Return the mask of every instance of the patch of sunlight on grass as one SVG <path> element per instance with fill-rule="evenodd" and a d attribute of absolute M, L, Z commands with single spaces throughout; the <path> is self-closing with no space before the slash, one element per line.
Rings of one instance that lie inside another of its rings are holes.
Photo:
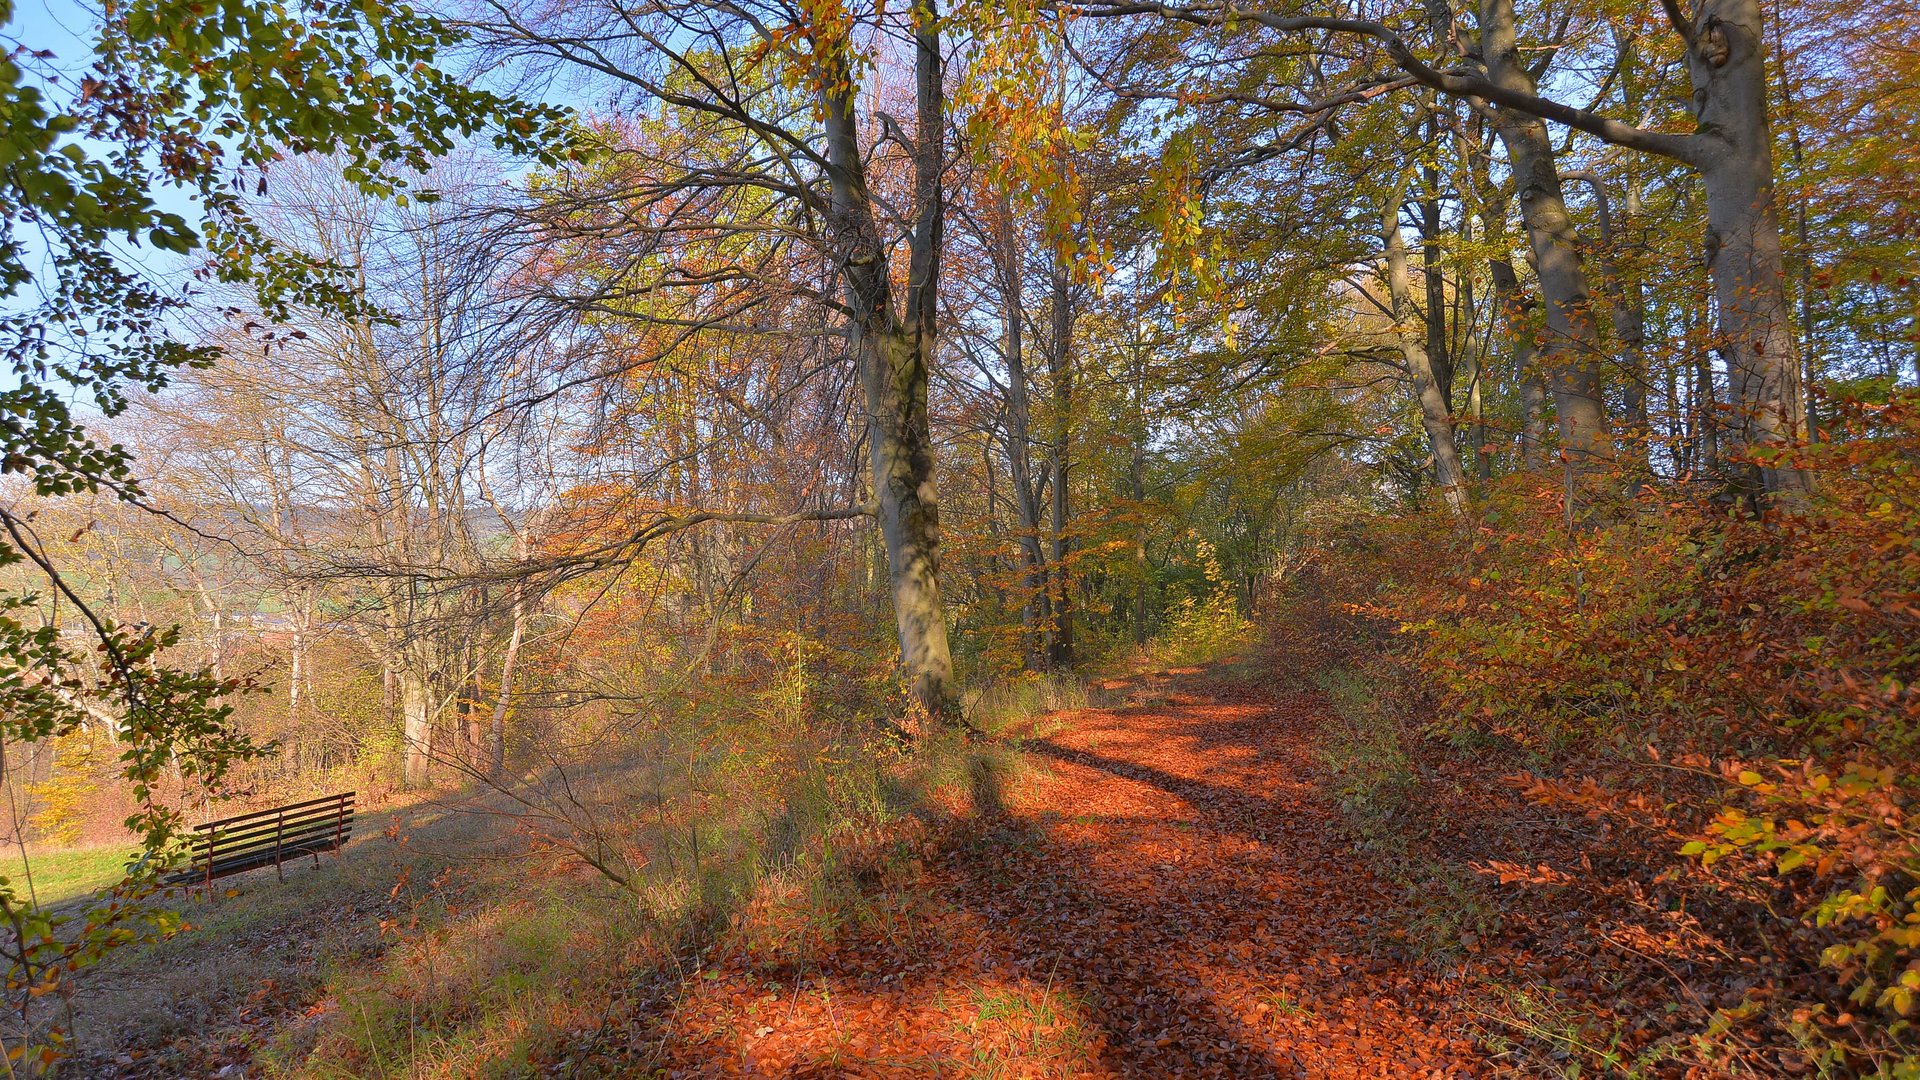
<path fill-rule="evenodd" d="M 1069 1076 L 1080 1075 L 1098 1040 L 1087 1020 L 1087 1003 L 1081 996 L 1059 987 L 1005 986 L 976 986 L 968 993 L 974 1016 L 956 1023 L 956 1035 L 970 1046 L 969 1075 L 989 1077 Z"/>
<path fill-rule="evenodd" d="M 126 864 L 133 854 L 132 846 L 110 845 L 29 853 L 24 863 L 17 848 L 0 855 L 0 875 L 21 895 L 26 895 L 30 878 L 34 895 L 40 904 L 54 904 L 93 893 L 113 884 L 123 876 Z"/>
<path fill-rule="evenodd" d="M 1071 675 L 1032 673 L 995 682 L 970 693 L 963 707 L 968 719 L 975 727 L 993 735 L 1004 734 L 1020 725 L 1056 713 L 1088 708 L 1089 698 L 1086 683 Z M 1034 732 L 1043 735 L 1051 732 Z"/>

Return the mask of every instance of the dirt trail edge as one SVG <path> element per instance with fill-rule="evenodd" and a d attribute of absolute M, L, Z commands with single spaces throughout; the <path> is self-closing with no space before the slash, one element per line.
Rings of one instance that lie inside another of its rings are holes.
<path fill-rule="evenodd" d="M 1357 863 L 1330 801 L 1317 787 L 1312 735 L 1328 704 L 1313 690 L 1251 684 L 1257 677 L 1227 668 L 1130 682 L 1122 706 L 1060 714 L 1026 750 L 1044 767 L 1013 785 L 972 840 L 940 850 L 909 883 L 890 883 L 858 905 L 821 954 L 794 968 L 743 955 L 720 960 L 690 987 L 657 1034 L 654 1060 L 671 1076 L 972 1076 L 1465 1077 L 1490 1071 L 1470 1036 L 1473 1016 L 1453 1007 L 1441 973 L 1391 956 L 1381 945 L 1395 921 L 1397 897 Z"/>

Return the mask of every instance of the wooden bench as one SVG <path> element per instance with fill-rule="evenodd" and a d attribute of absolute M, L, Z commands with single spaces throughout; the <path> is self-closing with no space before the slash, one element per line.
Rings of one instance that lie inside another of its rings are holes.
<path fill-rule="evenodd" d="M 321 852 L 338 852 L 351 836 L 355 793 L 351 791 L 213 821 L 194 827 L 196 835 L 189 844 L 189 859 L 185 867 L 163 880 L 170 885 L 211 884 L 214 879 L 272 865 L 284 881 L 283 862 L 288 859 L 310 854 L 317 864 Z"/>

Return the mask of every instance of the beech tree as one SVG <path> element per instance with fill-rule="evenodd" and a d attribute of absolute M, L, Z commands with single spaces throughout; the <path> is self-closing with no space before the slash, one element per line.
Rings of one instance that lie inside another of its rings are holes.
<path fill-rule="evenodd" d="M 558 174 L 528 213 L 536 230 L 556 241 L 589 232 L 625 234 L 630 252 L 585 292 L 552 287 L 554 300 L 597 317 L 694 329 L 684 308 L 668 313 L 658 303 L 670 296 L 700 294 L 705 307 L 691 318 L 708 331 L 737 325 L 764 305 L 798 295 L 832 312 L 863 391 L 870 499 L 856 505 L 799 507 L 768 513 L 700 506 L 653 518 L 631 534 L 628 549 L 706 522 L 777 523 L 873 516 L 884 543 L 903 674 L 916 707 L 941 720 L 957 718 L 957 692 L 939 579 L 940 517 L 929 414 L 946 209 L 947 102 L 940 11 L 928 0 L 894 12 L 859 15 L 840 9 L 766 2 L 724 6 L 659 0 L 614 8 L 597 3 L 538 9 L 495 3 L 477 30 L 495 52 L 556 77 L 579 80 L 637 100 L 643 117 L 671 117 L 677 129 L 613 145 L 610 171 Z M 890 112 L 894 101 L 863 83 L 891 63 L 895 46 L 911 55 L 910 129 Z"/>
<path fill-rule="evenodd" d="M 1401 34 L 1383 21 L 1282 12 L 1263 6 L 1233 4 L 1173 6 L 1114 0 L 1089 0 L 1074 6 L 1096 15 L 1153 15 L 1209 26 L 1255 25 L 1290 35 L 1314 31 L 1373 38 L 1396 67 L 1425 88 L 1492 106 L 1515 173 L 1552 326 L 1566 341 L 1588 345 L 1597 342 L 1575 242 L 1542 120 L 1556 122 L 1621 147 L 1671 158 L 1698 170 L 1706 190 L 1708 228 L 1702 240 L 1716 300 L 1718 348 L 1726 358 L 1743 445 L 1758 463 L 1747 487 L 1755 494 L 1793 496 L 1808 485 L 1804 474 L 1774 454 L 1807 432 L 1798 345 L 1787 295 L 1778 207 L 1774 199 L 1773 138 L 1768 103 L 1767 48 L 1760 0 L 1701 0 L 1689 12 L 1676 0 L 1661 0 L 1667 20 L 1686 48 L 1695 130 L 1687 134 L 1653 130 L 1540 95 L 1535 74 L 1517 62 L 1518 18 L 1511 0 L 1482 0 L 1477 37 L 1456 65 L 1424 61 Z M 1577 452 L 1603 453 L 1600 402 L 1587 377 L 1595 350 L 1586 349 L 1583 363 L 1550 366 L 1563 431 Z"/>

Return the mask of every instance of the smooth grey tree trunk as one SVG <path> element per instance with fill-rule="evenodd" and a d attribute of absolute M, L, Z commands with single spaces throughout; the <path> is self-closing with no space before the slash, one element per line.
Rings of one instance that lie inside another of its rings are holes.
<path fill-rule="evenodd" d="M 1767 97 L 1768 81 L 1761 6 L 1757 0 L 1705 0 L 1692 21 L 1688 65 L 1702 141 L 1697 155 L 1706 194 L 1708 223 L 1705 252 L 1719 318 L 1718 345 L 1726 361 L 1744 452 L 1764 451 L 1806 437 L 1806 409 L 1800 381 L 1799 349 L 1786 288 L 1782 239 L 1773 185 L 1773 149 Z M 1810 487 L 1805 471 L 1771 461 L 1755 467 L 1749 484 L 1760 492 L 1793 497 Z"/>
<path fill-rule="evenodd" d="M 937 287 L 944 215 L 942 184 L 945 104 L 937 11 L 930 0 L 914 5 L 917 129 L 913 148 L 914 194 L 904 311 L 896 310 L 889 261 L 866 176 L 855 106 L 858 85 L 846 55 L 825 57 L 823 100 L 832 202 L 829 223 L 841 254 L 851 343 L 859 365 L 865 398 L 875 511 L 886 552 L 904 675 L 912 701 L 931 718 L 943 722 L 958 719 L 958 703 L 939 579 L 940 526 L 929 415 L 929 387 L 937 321 Z"/>
<path fill-rule="evenodd" d="M 399 675 L 403 738 L 404 742 L 403 781 L 406 788 L 415 789 L 426 786 L 430 781 L 430 769 L 432 754 L 432 708 L 428 683 L 419 673 L 404 669 Z"/>
<path fill-rule="evenodd" d="M 1560 451 L 1572 478 L 1611 461 L 1612 449 L 1604 405 L 1601 365 L 1604 360 L 1576 232 L 1566 205 L 1555 154 L 1544 120 L 1509 108 L 1492 109 L 1493 122 L 1507 153 L 1540 288 L 1545 318 L 1545 338 L 1538 343 L 1540 367 L 1556 409 Z M 1534 78 L 1519 58 L 1513 0 L 1483 0 L 1481 11 L 1482 48 L 1490 82 L 1513 92 L 1534 95 Z"/>

